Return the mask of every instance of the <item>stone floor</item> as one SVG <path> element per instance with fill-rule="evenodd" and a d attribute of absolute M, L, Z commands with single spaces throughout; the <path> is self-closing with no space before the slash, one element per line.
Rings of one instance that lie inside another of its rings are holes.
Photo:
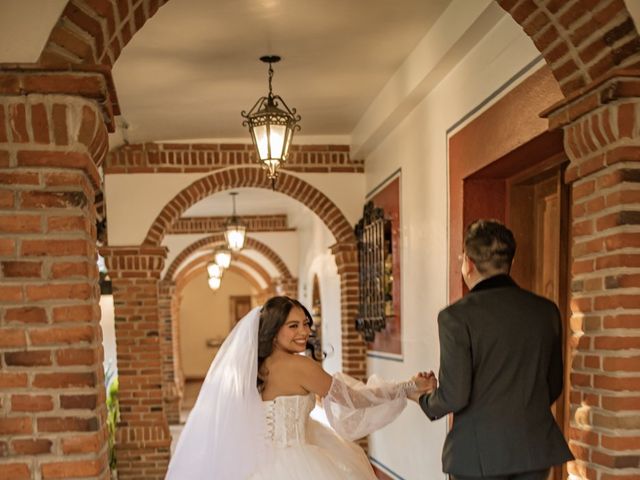
<path fill-rule="evenodd" d="M 180 424 L 174 425 L 170 425 L 170 431 L 172 436 L 171 453 L 173 454 L 178 439 L 183 429 L 189 413 L 193 407 L 199 393 L 202 381 L 187 381 L 185 384 L 183 400 L 182 401 L 182 407 L 180 415 Z"/>

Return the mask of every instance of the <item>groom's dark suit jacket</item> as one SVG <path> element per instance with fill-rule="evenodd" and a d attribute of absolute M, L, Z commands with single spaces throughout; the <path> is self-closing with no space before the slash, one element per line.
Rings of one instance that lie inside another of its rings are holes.
<path fill-rule="evenodd" d="M 556 304 L 518 287 L 508 275 L 498 275 L 480 282 L 464 298 L 441 311 L 438 318 L 441 356 L 438 390 L 420 398 L 420 406 L 432 421 L 453 412 L 453 425 L 447 436 L 442 455 L 444 472 L 456 475 L 481 477 L 540 470 L 565 462 L 573 458 L 563 437 L 550 411 L 550 406 L 562 392 L 563 379 L 561 319 Z"/>

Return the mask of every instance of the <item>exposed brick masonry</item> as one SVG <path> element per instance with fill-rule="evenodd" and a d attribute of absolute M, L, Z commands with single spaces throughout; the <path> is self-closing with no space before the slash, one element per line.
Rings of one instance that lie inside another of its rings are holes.
<path fill-rule="evenodd" d="M 102 362 L 103 358 L 95 243 L 96 239 L 94 198 L 100 182 L 95 163 L 106 151 L 107 133 L 99 105 L 70 91 L 81 84 L 88 88 L 84 92 L 89 99 L 102 95 L 104 85 L 94 77 L 81 74 L 43 75 L 7 70 L 0 72 L 0 478 L 24 479 L 77 478 L 108 479 L 105 391 Z"/>
<path fill-rule="evenodd" d="M 99 251 L 104 257 L 112 282 L 113 290 L 119 383 L 120 419 L 116 432 L 116 449 L 118 457 L 118 479 L 123 480 L 132 479 L 163 480 L 168 463 L 171 439 L 164 410 L 163 389 L 163 367 L 161 335 L 167 335 L 159 320 L 159 298 L 158 285 L 166 254 L 165 247 L 105 247 Z"/>
<path fill-rule="evenodd" d="M 144 244 L 159 245 L 169 229 L 189 207 L 201 200 L 215 193 L 241 187 L 249 187 L 270 189 L 271 186 L 263 172 L 259 168 L 243 167 L 215 172 L 190 184 L 169 201 L 155 219 L 148 232 Z M 300 202 L 317 214 L 334 236 L 338 242 L 347 241 L 355 241 L 353 229 L 338 207 L 320 191 L 300 178 L 283 172 L 279 176 L 276 186 L 276 190 Z"/>
<path fill-rule="evenodd" d="M 617 71 L 547 112 L 552 126 L 563 126 L 565 149 L 572 162 L 566 173 L 566 182 L 572 182 L 573 200 L 572 212 L 573 220 L 571 327 L 573 354 L 571 359 L 570 396 L 571 412 L 570 443 L 578 461 L 569 470 L 580 478 L 595 480 L 631 479 L 640 475 L 640 257 L 640 71 Z"/>
<path fill-rule="evenodd" d="M 164 410 L 168 423 L 173 425 L 180 423 L 180 394 L 179 387 L 176 380 L 174 354 L 173 325 L 171 302 L 176 290 L 176 286 L 174 282 L 168 281 L 159 282 L 158 297 L 158 312 L 160 324 L 160 341 L 162 365 L 162 374 Z"/>
<path fill-rule="evenodd" d="M 498 4 L 508 12 L 523 28 L 526 34 L 530 36 L 552 70 L 564 94 L 569 95 L 584 87 L 612 69 L 618 67 L 639 66 L 640 38 L 623 0 L 498 0 Z"/>
<path fill-rule="evenodd" d="M 225 241 L 223 233 L 219 233 L 199 240 L 191 244 L 176 256 L 166 271 L 164 276 L 165 280 L 172 280 L 183 263 L 190 255 L 199 250 L 208 249 L 214 250 L 216 246 L 222 246 Z M 292 276 L 288 268 L 280 256 L 269 247 L 263 243 L 248 236 L 245 239 L 245 248 L 257 251 L 269 259 L 279 272 L 282 278 L 291 278 Z"/>
<path fill-rule="evenodd" d="M 187 173 L 206 172 L 231 166 L 254 165 L 258 164 L 253 144 L 184 144 L 150 143 L 123 146 L 111 152 L 105 163 L 105 173 L 111 174 L 124 173 Z M 288 161 L 282 167 L 282 171 L 311 172 L 338 172 L 363 173 L 365 163 L 361 160 L 351 160 L 348 145 L 291 145 Z"/>
<path fill-rule="evenodd" d="M 206 262 L 201 262 L 199 265 L 182 275 L 180 275 L 176 281 L 176 290 L 181 293 L 182 291 L 193 279 L 206 272 Z M 255 278 L 250 275 L 247 271 L 233 264 L 225 271 L 232 272 L 244 278 L 250 286 L 258 292 L 262 290 Z"/>
<path fill-rule="evenodd" d="M 167 230 L 167 234 L 181 234 L 208 233 L 218 231 L 224 231 L 225 225 L 228 217 L 183 217 L 178 220 Z M 288 227 L 287 220 L 287 215 L 249 215 L 241 216 L 241 218 L 247 225 L 247 230 L 251 232 L 284 231 L 293 231 L 294 229 Z"/>
<path fill-rule="evenodd" d="M 366 375 L 366 346 L 360 334 L 355 330 L 355 320 L 358 314 L 359 298 L 359 271 L 357 247 L 355 242 L 335 244 L 331 249 L 335 259 L 340 280 L 342 331 L 342 371 L 359 379 L 364 379 Z"/>
<path fill-rule="evenodd" d="M 262 281 L 268 285 L 272 284 L 272 280 L 266 270 L 257 262 L 245 255 L 238 253 L 234 253 L 232 256 L 232 265 L 245 265 L 252 269 Z M 185 277 L 189 275 L 192 271 L 201 267 L 213 261 L 210 255 L 204 255 L 196 258 L 182 267 L 178 272 L 174 281 L 177 283 L 185 282 Z M 258 290 L 260 289 L 256 279 L 252 277 L 252 283 L 256 283 Z"/>
<path fill-rule="evenodd" d="M 58 22 L 52 31 L 38 62 L 49 65 L 54 64 L 58 65 L 83 63 L 112 65 L 131 38 L 158 9 L 167 0 L 71 0 L 67 4 Z"/>

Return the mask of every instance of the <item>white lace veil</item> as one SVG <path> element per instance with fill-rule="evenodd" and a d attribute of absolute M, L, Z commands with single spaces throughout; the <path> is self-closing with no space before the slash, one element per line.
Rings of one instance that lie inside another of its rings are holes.
<path fill-rule="evenodd" d="M 210 367 L 195 405 L 189 416 L 170 463 L 166 480 L 244 479 L 250 476 L 266 456 L 264 437 L 265 422 L 261 398 L 256 386 L 257 372 L 258 337 L 260 313 L 258 306 L 240 320 L 222 345 Z"/>

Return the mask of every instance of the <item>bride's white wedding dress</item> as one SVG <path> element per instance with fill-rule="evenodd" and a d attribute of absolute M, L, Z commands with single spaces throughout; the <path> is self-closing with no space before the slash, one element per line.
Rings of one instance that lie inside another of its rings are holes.
<path fill-rule="evenodd" d="M 194 407 L 179 439 L 167 473 L 166 480 L 372 480 L 375 476 L 362 449 L 349 441 L 364 437 L 386 425 L 398 416 L 406 405 L 407 389 L 412 389 L 411 385 L 384 381 L 374 376 L 365 384 L 340 373 L 334 375 L 329 392 L 323 399 L 324 411 L 333 430 L 326 428 L 309 417 L 315 403 L 314 394 L 278 397 L 266 403 L 262 400 L 256 384 L 258 336 L 260 309 L 256 308 L 239 322 L 225 341 L 213 361 Z"/>
<path fill-rule="evenodd" d="M 269 459 L 261 465 L 256 473 L 249 478 L 253 480 L 297 480 L 303 478 L 307 480 L 375 480 L 376 478 L 366 456 L 360 447 L 339 437 L 332 431 L 309 416 L 315 405 L 315 395 L 281 396 L 263 403 L 267 428 L 265 440 L 269 446 Z"/>

